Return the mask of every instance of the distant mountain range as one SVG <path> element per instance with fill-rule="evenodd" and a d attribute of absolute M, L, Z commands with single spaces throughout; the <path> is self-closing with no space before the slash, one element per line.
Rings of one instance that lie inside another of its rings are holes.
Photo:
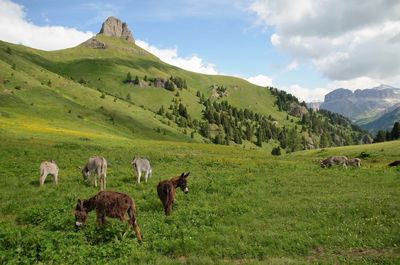
<path fill-rule="evenodd" d="M 380 129 L 386 130 L 391 129 L 395 121 L 400 120 L 400 88 L 396 88 L 388 85 L 381 85 L 379 86 L 363 90 L 359 89 L 355 90 L 354 92 L 348 89 L 342 88 L 337 89 L 325 95 L 324 102 L 320 103 L 319 102 L 309 103 L 308 106 L 312 108 L 319 108 L 324 109 L 341 114 L 351 119 L 353 123 L 375 134 Z"/>

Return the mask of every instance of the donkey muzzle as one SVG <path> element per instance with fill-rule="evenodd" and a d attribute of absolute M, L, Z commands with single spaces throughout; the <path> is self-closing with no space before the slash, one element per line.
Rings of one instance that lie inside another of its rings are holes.
<path fill-rule="evenodd" d="M 188 193 L 189 191 L 188 187 L 185 187 L 184 192 L 184 193 Z"/>

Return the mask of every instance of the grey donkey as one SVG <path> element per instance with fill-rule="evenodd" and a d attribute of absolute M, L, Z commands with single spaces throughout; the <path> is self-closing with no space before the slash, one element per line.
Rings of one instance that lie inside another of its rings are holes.
<path fill-rule="evenodd" d="M 93 177 L 94 186 L 97 187 L 97 177 L 99 177 L 100 185 L 100 189 L 105 191 L 106 187 L 106 182 L 107 166 L 107 162 L 105 158 L 100 156 L 93 156 L 95 157 L 90 157 L 88 161 L 82 170 L 82 175 L 84 180 L 87 181 L 90 174 L 92 172 L 94 176 Z"/>
<path fill-rule="evenodd" d="M 150 163 L 147 159 L 139 158 L 135 158 L 131 163 L 135 170 L 137 175 L 137 181 L 140 185 L 140 180 L 142 171 L 145 171 L 145 182 L 147 183 L 148 178 L 151 177 L 152 171 L 152 167 L 151 169 Z"/>
<path fill-rule="evenodd" d="M 40 186 L 43 186 L 46 178 L 49 174 L 53 176 L 53 183 L 58 184 L 58 173 L 59 169 L 54 160 L 49 160 L 47 161 L 43 161 L 40 166 L 40 176 L 39 180 Z"/>

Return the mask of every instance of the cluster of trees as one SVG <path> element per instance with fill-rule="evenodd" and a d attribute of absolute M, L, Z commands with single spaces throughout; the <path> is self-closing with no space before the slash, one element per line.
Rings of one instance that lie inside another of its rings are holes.
<path fill-rule="evenodd" d="M 395 140 L 399 140 L 400 138 L 400 122 L 395 122 L 393 126 L 392 130 L 387 131 L 383 130 L 379 130 L 377 134 L 374 139 L 374 142 L 381 142 Z"/>
<path fill-rule="evenodd" d="M 358 140 L 361 136 L 362 131 L 352 125 L 348 119 L 338 114 L 323 110 L 318 111 L 314 111 L 310 109 L 304 114 L 299 122 L 295 123 L 291 126 L 278 126 L 278 122 L 269 115 L 268 116 L 258 113 L 246 108 L 238 108 L 231 105 L 226 101 L 214 100 L 205 97 L 203 93 L 198 90 L 196 94 L 199 99 L 199 102 L 204 106 L 203 115 L 201 120 L 192 119 L 186 107 L 181 101 L 180 97 L 175 97 L 167 110 L 162 106 L 157 113 L 166 117 L 183 128 L 191 128 L 215 144 L 229 145 L 231 143 L 241 144 L 245 141 L 250 141 L 259 146 L 270 141 L 277 142 L 278 146 L 273 149 L 273 155 L 279 155 L 282 149 L 291 152 L 311 148 L 348 145 L 358 143 Z M 297 98 L 283 92 L 281 98 L 282 106 L 288 106 L 292 102 L 298 102 Z"/>
<path fill-rule="evenodd" d="M 232 106 L 226 101 L 212 101 L 209 99 L 204 100 L 204 96 L 200 93 L 200 101 L 204 105 L 203 118 L 206 122 L 202 124 L 203 126 L 200 131 L 203 136 L 209 138 L 216 144 L 228 144 L 231 142 L 241 145 L 244 140 L 251 141 L 261 147 L 264 142 L 268 142 L 270 139 L 279 140 L 282 148 L 290 147 L 291 150 L 296 150 L 300 148 L 296 141 L 298 137 L 287 137 L 286 134 L 300 135 L 294 131 L 296 129 L 279 128 L 271 116 L 266 116 L 248 109 L 247 108 L 243 109 Z M 215 131 L 215 136 L 212 137 L 210 131 L 210 124 L 217 128 Z"/>
<path fill-rule="evenodd" d="M 171 75 L 169 79 L 166 80 L 162 78 L 149 78 L 145 75 L 143 79 L 144 83 L 151 86 L 162 87 L 163 87 L 168 90 L 173 91 L 177 89 L 188 89 L 186 80 L 180 77 L 175 77 Z M 132 73 L 128 72 L 125 79 L 122 81 L 125 83 L 130 83 L 136 85 L 140 85 L 140 79 L 137 75 L 133 78 Z"/>
<path fill-rule="evenodd" d="M 124 81 L 122 82 L 127 83 L 131 83 L 135 85 L 139 85 L 140 83 L 139 77 L 136 75 L 134 79 L 129 71 Z M 145 78 L 147 79 L 146 75 Z"/>
<path fill-rule="evenodd" d="M 288 111 L 290 107 L 291 103 L 295 103 L 305 107 L 307 107 L 305 102 L 304 101 L 300 103 L 299 104 L 299 100 L 296 97 L 291 94 L 273 87 L 268 87 L 270 90 L 272 95 L 276 96 L 277 100 L 276 98 L 275 104 L 278 107 L 279 111 Z"/>
<path fill-rule="evenodd" d="M 304 127 L 302 127 L 304 132 L 306 129 L 309 135 L 316 135 L 320 136 L 319 147 L 341 146 L 346 145 L 357 144 L 362 134 L 367 134 L 357 127 L 351 124 L 350 120 L 343 116 L 339 114 L 324 110 L 313 111 L 312 109 L 309 109 L 308 113 L 304 114 L 302 118 L 300 124 Z"/>
<path fill-rule="evenodd" d="M 179 98 L 175 97 L 174 99 L 173 97 L 172 103 L 166 111 L 164 107 L 163 104 L 157 112 L 157 114 L 163 116 L 176 123 L 179 127 L 184 128 L 191 128 L 195 130 L 199 129 L 200 123 L 197 119 L 192 119 L 188 112 L 187 107 L 183 104 Z"/>

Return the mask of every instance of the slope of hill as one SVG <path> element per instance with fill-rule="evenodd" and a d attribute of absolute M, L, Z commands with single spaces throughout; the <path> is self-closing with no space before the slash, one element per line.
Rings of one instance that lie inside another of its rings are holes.
<path fill-rule="evenodd" d="M 380 130 L 390 130 L 394 127 L 393 126 L 396 121 L 400 121 L 400 107 L 395 107 L 394 109 L 384 114 L 371 122 L 365 124 L 361 126 L 363 128 L 369 131 L 374 134 L 375 134 Z"/>
<path fill-rule="evenodd" d="M 24 127 L 29 127 L 33 134 L 39 134 L 44 130 L 51 131 L 56 135 L 67 133 L 83 138 L 100 137 L 114 137 L 188 141 L 215 141 L 215 137 L 224 135 L 223 143 L 228 144 L 233 143 L 253 146 L 260 139 L 268 149 L 278 142 L 285 149 L 287 144 L 282 142 L 290 134 L 294 134 L 299 143 L 295 149 L 299 150 L 309 146 L 318 147 L 323 133 L 330 138 L 326 146 L 356 143 L 360 137 L 360 132 L 354 131 L 348 126 L 343 127 L 320 115 L 314 117 L 320 125 L 327 124 L 325 131 L 320 128 L 311 128 L 312 124 L 299 122 L 303 114 L 294 114 L 287 108 L 282 109 L 282 100 L 288 99 L 285 104 L 294 103 L 294 108 L 300 109 L 298 101 L 287 95 L 272 92 L 272 90 L 253 85 L 242 79 L 228 76 L 206 75 L 191 72 L 166 64 L 153 55 L 135 45 L 132 36 L 113 36 L 117 33 L 110 32 L 106 34 L 101 34 L 74 48 L 49 52 L 32 49 L 27 47 L 0 42 L 0 101 L 1 121 L 4 132 L 14 133 Z M 227 101 L 230 108 L 217 114 L 213 108 L 209 109 L 223 124 L 209 120 L 204 116 L 207 105 L 213 107 L 213 102 L 222 103 Z M 334 133 L 331 129 L 337 127 L 341 134 Z M 125 24 L 125 34 L 130 31 Z M 311 145 L 303 144 L 312 141 Z"/>

